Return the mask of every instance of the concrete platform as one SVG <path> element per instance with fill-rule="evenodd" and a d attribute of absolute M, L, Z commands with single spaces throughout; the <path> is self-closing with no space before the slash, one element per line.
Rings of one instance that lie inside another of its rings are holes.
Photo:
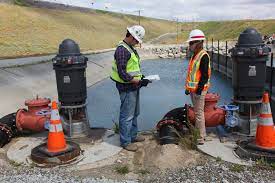
<path fill-rule="evenodd" d="M 87 137 L 79 139 L 72 140 L 80 145 L 82 152 L 81 156 L 79 156 L 77 160 L 71 164 L 70 163 L 70 168 L 82 170 L 85 169 L 98 167 L 113 163 L 117 159 L 111 158 L 120 152 L 122 148 L 118 145 L 120 145 L 119 139 L 119 135 L 110 130 L 100 129 L 92 129 L 91 132 L 92 136 Z M 7 157 L 11 162 L 19 165 L 30 166 L 34 165 L 33 161 L 30 159 L 31 151 L 33 148 L 45 142 L 47 138 L 47 133 L 43 133 L 29 137 L 20 137 L 14 140 L 10 146 L 7 151 Z"/>
<path fill-rule="evenodd" d="M 204 145 L 199 145 L 197 146 L 200 151 L 211 156 L 216 158 L 220 158 L 224 161 L 236 164 L 243 165 L 250 165 L 253 163 L 248 161 L 240 159 L 235 153 L 234 150 L 237 146 L 237 144 L 233 141 L 228 141 L 224 143 L 221 143 L 219 139 L 220 138 L 215 137 L 212 141 L 205 142 Z"/>

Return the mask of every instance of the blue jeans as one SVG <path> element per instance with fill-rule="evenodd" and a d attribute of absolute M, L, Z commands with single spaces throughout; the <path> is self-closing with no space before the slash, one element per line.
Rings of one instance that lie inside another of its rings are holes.
<path fill-rule="evenodd" d="M 120 142 L 122 147 L 125 147 L 136 139 L 137 135 L 138 128 L 137 123 L 137 118 L 140 112 L 139 91 L 140 90 L 134 90 L 136 91 L 132 91 L 120 92 L 120 98 L 121 102 L 120 111 L 119 122 Z"/>

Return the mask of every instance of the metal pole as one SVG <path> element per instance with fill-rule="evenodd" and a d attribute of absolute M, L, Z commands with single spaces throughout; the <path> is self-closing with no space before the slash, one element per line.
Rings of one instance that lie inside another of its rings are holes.
<path fill-rule="evenodd" d="M 226 56 L 225 60 L 226 58 L 225 63 L 226 61 L 225 66 L 226 72 L 225 70 L 226 76 L 227 77 L 228 77 L 227 74 L 227 64 L 228 60 L 227 56 L 228 46 L 228 42 L 226 40 L 226 49 L 225 58 Z"/>
<path fill-rule="evenodd" d="M 178 17 L 176 20 L 176 23 L 177 35 L 176 43 L 178 44 Z"/>
<path fill-rule="evenodd" d="M 213 62 L 214 64 L 213 55 L 213 50 L 214 52 L 213 45 L 213 38 L 211 39 L 212 43 L 211 42 L 212 50 L 212 54 L 211 55 L 212 59 L 211 57 L 212 62 L 211 66 L 213 70 Z"/>
<path fill-rule="evenodd" d="M 138 14 L 139 14 L 138 18 L 139 24 L 140 26 L 140 18 L 141 10 L 138 10 Z M 139 43 L 139 47 L 141 48 L 141 43 Z"/>
<path fill-rule="evenodd" d="M 271 74 L 270 79 L 270 98 L 272 95 L 272 90 L 273 76 L 273 53 L 271 53 L 271 69 L 270 74 L 271 72 L 270 76 Z"/>
<path fill-rule="evenodd" d="M 139 14 L 139 26 L 140 24 L 140 18 L 141 10 L 138 10 Z"/>
<path fill-rule="evenodd" d="M 219 39 L 218 42 L 218 52 L 217 65 L 217 69 L 219 72 L 219 56 L 220 58 L 219 51 Z"/>
<path fill-rule="evenodd" d="M 71 112 L 72 109 L 68 109 L 69 115 L 69 124 L 70 124 L 69 128 L 70 130 L 69 137 L 72 138 L 72 113 L 71 115 L 72 110 Z"/>

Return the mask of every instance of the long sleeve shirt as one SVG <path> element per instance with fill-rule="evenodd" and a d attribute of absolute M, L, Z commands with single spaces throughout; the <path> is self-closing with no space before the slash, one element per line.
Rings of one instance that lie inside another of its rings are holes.
<path fill-rule="evenodd" d="M 131 81 L 133 78 L 133 76 L 132 76 L 126 72 L 126 69 L 128 61 L 131 57 L 131 53 L 124 47 L 123 46 L 119 46 L 116 50 L 114 56 L 114 58 L 116 61 L 118 72 L 119 75 L 121 79 L 127 82 Z M 138 89 L 137 86 L 131 83 L 122 83 L 116 82 L 116 86 L 120 93 L 121 92 L 137 90 Z M 136 51 L 132 46 L 128 45 L 134 52 L 134 53 L 139 57 L 138 53 Z M 125 43 L 127 44 L 126 41 Z"/>
<path fill-rule="evenodd" d="M 201 58 L 200 66 L 199 69 L 201 73 L 201 77 L 199 83 L 198 82 L 198 87 L 199 89 L 203 89 L 204 86 L 207 82 L 209 78 L 208 72 L 209 58 L 206 54 Z"/>

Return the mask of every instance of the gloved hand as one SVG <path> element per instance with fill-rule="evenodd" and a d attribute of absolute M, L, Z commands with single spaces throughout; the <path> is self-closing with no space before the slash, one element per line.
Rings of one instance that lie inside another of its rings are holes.
<path fill-rule="evenodd" d="M 196 91 L 197 96 L 198 95 L 201 95 L 203 89 L 199 87 L 198 87 Z"/>
<path fill-rule="evenodd" d="M 145 76 L 143 74 L 141 77 L 141 80 L 145 78 Z"/>
<path fill-rule="evenodd" d="M 152 82 L 151 81 L 147 79 L 144 79 L 140 80 L 140 85 L 141 87 L 145 87 L 149 84 L 148 83 Z"/>
<path fill-rule="evenodd" d="M 189 95 L 190 94 L 189 90 L 185 90 L 185 95 Z"/>

